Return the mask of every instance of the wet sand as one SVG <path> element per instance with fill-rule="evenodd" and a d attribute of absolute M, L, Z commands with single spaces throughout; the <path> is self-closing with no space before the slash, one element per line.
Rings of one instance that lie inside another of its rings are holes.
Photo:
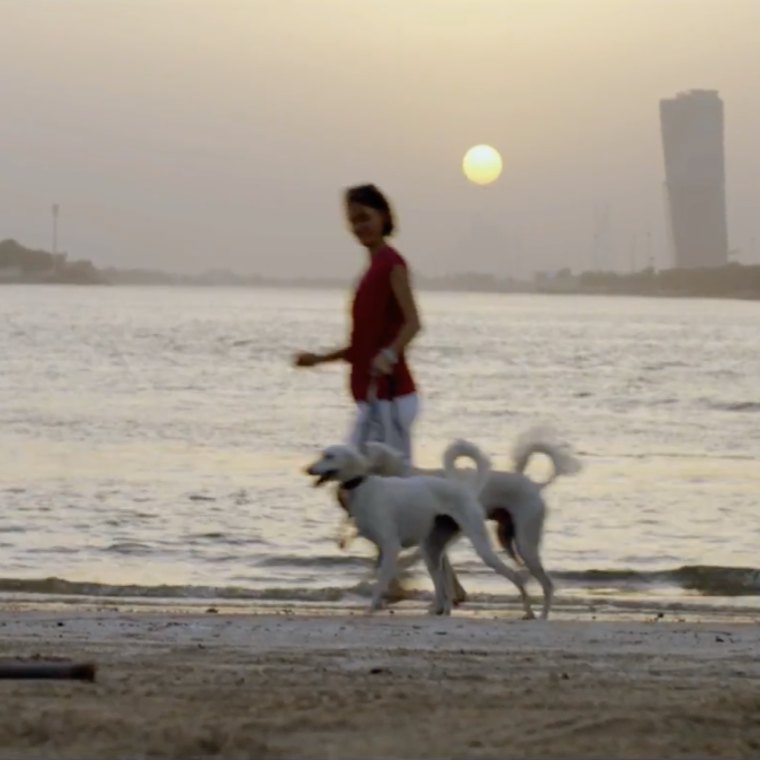
<path fill-rule="evenodd" d="M 97 661 L 100 668 L 97 683 L 0 682 L 0 758 L 316 758 L 637 758 L 760 757 L 760 627 L 757 623 L 557 620 L 548 623 L 454 617 L 447 620 L 408 615 L 350 616 L 16 611 L 0 612 L 0 659 L 53 657 Z"/>

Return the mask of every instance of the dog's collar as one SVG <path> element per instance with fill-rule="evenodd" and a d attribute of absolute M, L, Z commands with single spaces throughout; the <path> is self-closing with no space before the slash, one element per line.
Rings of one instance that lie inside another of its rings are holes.
<path fill-rule="evenodd" d="M 350 491 L 354 490 L 364 483 L 366 479 L 366 476 L 360 476 L 349 480 L 340 484 L 343 490 Z"/>

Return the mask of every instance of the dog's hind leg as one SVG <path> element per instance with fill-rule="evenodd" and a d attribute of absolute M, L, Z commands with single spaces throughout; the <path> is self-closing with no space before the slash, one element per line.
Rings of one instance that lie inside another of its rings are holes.
<path fill-rule="evenodd" d="M 469 515 L 462 515 L 466 518 L 461 527 L 470 540 L 476 552 L 485 564 L 496 572 L 509 580 L 518 588 L 526 619 L 531 619 L 535 618 L 524 582 L 518 573 L 505 565 L 495 553 L 490 543 L 485 522 L 477 518 L 471 519 Z"/>
<path fill-rule="evenodd" d="M 542 531 L 543 513 L 539 513 L 540 517 L 533 518 L 529 521 L 519 525 L 516 534 L 516 543 L 517 549 L 526 567 L 530 573 L 541 585 L 544 599 L 541 619 L 547 619 L 552 605 L 554 589 L 553 583 L 543 567 L 540 556 L 540 550 Z"/>
<path fill-rule="evenodd" d="M 552 581 L 544 569 L 542 565 L 537 547 L 531 544 L 526 546 L 525 544 L 521 545 L 518 540 L 518 551 L 531 575 L 538 581 L 542 588 L 544 598 L 541 619 L 547 619 L 552 605 L 554 588 Z"/>
<path fill-rule="evenodd" d="M 515 550 L 515 525 L 510 513 L 506 509 L 498 508 L 489 514 L 489 518 L 497 523 L 497 528 L 496 533 L 498 541 L 507 554 L 519 565 L 521 561 Z"/>
<path fill-rule="evenodd" d="M 452 600 L 454 605 L 458 606 L 467 601 L 467 593 L 461 584 L 451 564 L 447 554 L 444 553 L 442 559 L 442 571 L 447 577 L 452 593 Z"/>

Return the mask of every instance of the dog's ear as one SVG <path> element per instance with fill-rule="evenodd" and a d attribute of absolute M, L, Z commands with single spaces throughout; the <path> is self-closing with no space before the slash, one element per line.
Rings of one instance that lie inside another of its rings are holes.
<path fill-rule="evenodd" d="M 372 441 L 366 444 L 366 455 L 370 469 L 374 472 L 383 473 L 386 456 L 384 444 Z"/>
<path fill-rule="evenodd" d="M 390 476 L 397 475 L 402 468 L 403 458 L 400 452 L 385 443 L 379 442 L 370 442 L 366 443 L 367 453 L 370 470 L 381 475 Z"/>
<path fill-rule="evenodd" d="M 344 450 L 340 469 L 341 475 L 341 479 L 345 481 L 357 477 L 362 477 L 370 473 L 371 469 L 369 460 L 357 449 L 352 447 L 348 447 Z"/>

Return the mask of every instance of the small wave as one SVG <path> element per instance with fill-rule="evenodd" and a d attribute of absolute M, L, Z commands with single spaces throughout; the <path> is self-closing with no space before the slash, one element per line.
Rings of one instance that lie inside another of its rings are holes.
<path fill-rule="evenodd" d="M 760 569 L 718 566 L 695 565 L 679 567 L 675 569 L 645 572 L 630 570 L 591 570 L 575 572 L 563 572 L 553 573 L 553 577 L 573 586 L 588 587 L 608 587 L 623 590 L 644 591 L 649 587 L 673 587 L 698 593 L 705 596 L 753 596 L 760 595 Z"/>
<path fill-rule="evenodd" d="M 148 599 L 183 600 L 223 600 L 331 602 L 339 601 L 351 593 L 352 589 L 334 588 L 311 589 L 292 587 L 257 589 L 248 589 L 240 587 L 222 587 L 191 585 L 158 585 L 154 586 L 109 584 L 83 581 L 70 581 L 60 578 L 53 577 L 42 579 L 0 578 L 0 593 L 57 596 L 75 596 L 95 598 Z"/>
<path fill-rule="evenodd" d="M 371 559 L 347 554 L 343 555 L 301 556 L 288 557 L 274 555 L 257 561 L 258 567 L 278 567 L 299 568 L 306 567 L 314 570 L 357 567 L 365 568 L 372 563 Z"/>
<path fill-rule="evenodd" d="M 137 542 L 123 541 L 125 542 L 117 542 L 112 544 L 105 549 L 106 552 L 128 555 L 146 555 L 152 552 L 151 546 Z"/>
<path fill-rule="evenodd" d="M 739 402 L 719 402 L 707 400 L 704 400 L 705 405 L 711 409 L 719 411 L 736 412 L 742 412 L 755 413 L 760 412 L 760 402 L 749 401 Z"/>
<path fill-rule="evenodd" d="M 621 452 L 614 452 L 615 459 L 624 460 L 699 460 L 705 457 L 705 453 L 671 452 L 653 450 L 639 453 Z M 756 457 L 751 454 L 740 454 L 710 453 L 710 460 L 715 461 L 755 461 Z M 610 456 L 609 452 L 578 449 L 576 452 L 578 456 L 589 458 L 602 458 Z"/>
<path fill-rule="evenodd" d="M 185 600 L 276 601 L 289 602 L 334 603 L 369 596 L 372 583 L 366 580 L 349 587 L 308 588 L 295 586 L 254 589 L 236 586 L 168 585 L 124 585 L 73 581 L 53 577 L 42 579 L 0 578 L 0 593 L 80 597 Z M 760 596 L 760 570 L 752 568 L 695 565 L 666 570 L 643 572 L 632 570 L 596 570 L 555 572 L 551 574 L 560 586 L 577 589 L 606 589 L 645 594 L 655 588 L 675 588 L 709 597 Z M 484 603 L 498 603 L 511 597 L 507 595 L 476 594 L 472 596 L 472 601 Z M 410 599 L 424 600 L 430 598 L 429 592 L 412 590 Z M 307 558 L 302 558 L 302 564 L 306 564 Z"/>
<path fill-rule="evenodd" d="M 664 369 L 688 367 L 689 363 L 683 361 L 673 360 L 668 361 L 663 361 L 651 363 L 643 366 L 643 370 L 648 372 L 659 371 Z"/>
<path fill-rule="evenodd" d="M 220 532 L 212 532 L 188 534 L 179 538 L 180 542 L 184 545 L 196 546 L 199 545 L 217 545 L 238 546 L 247 547 L 259 545 L 266 545 L 266 541 L 260 538 L 243 535 L 231 535 Z"/>

